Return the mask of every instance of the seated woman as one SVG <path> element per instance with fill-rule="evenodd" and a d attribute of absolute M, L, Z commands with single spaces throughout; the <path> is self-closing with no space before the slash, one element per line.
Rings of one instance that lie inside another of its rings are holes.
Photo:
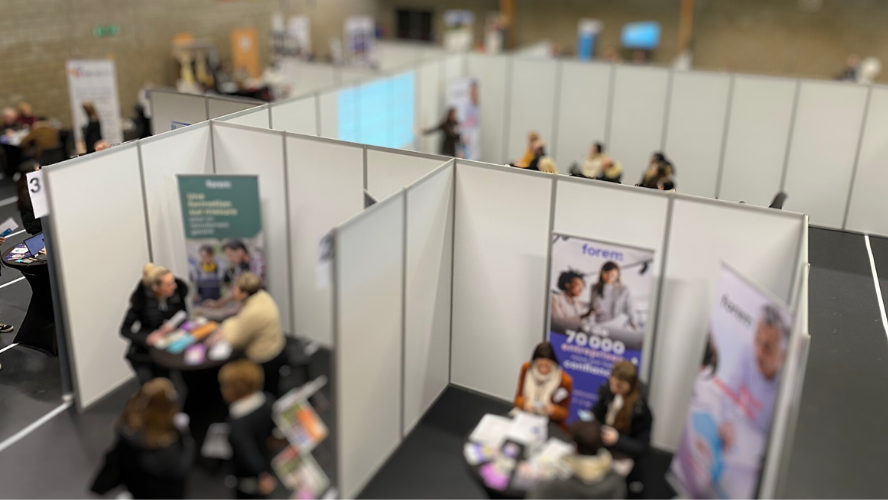
<path fill-rule="evenodd" d="M 550 342 L 543 342 L 536 347 L 533 353 L 531 361 L 523 364 L 519 380 L 518 388 L 514 401 L 514 407 L 532 413 L 549 417 L 551 421 L 559 424 L 564 427 L 568 413 L 572 389 L 572 378 L 562 370 Z"/>
<path fill-rule="evenodd" d="M 134 499 L 172 499 L 185 498 L 187 480 L 194 462 L 194 446 L 186 430 L 185 419 L 178 419 L 177 393 L 171 381 L 165 378 L 158 378 L 148 382 L 128 401 L 116 426 L 116 442 L 106 455 L 104 464 L 90 488 L 93 492 L 103 495 L 120 485 L 124 485 Z"/>
<path fill-rule="evenodd" d="M 236 350 L 243 350 L 250 361 L 262 366 L 264 373 L 264 391 L 278 398 L 280 369 L 286 363 L 285 350 L 286 341 L 281 327 L 279 310 L 271 295 L 262 289 L 262 281 L 258 276 L 249 272 L 244 272 L 237 277 L 232 288 L 232 292 L 236 300 L 242 303 L 240 311 L 234 316 L 224 321 L 210 342 L 214 343 L 221 339 L 225 340 Z"/>
<path fill-rule="evenodd" d="M 169 321 L 178 314 L 181 319 L 187 318 L 186 306 L 188 291 L 187 285 L 181 280 L 174 277 L 168 269 L 149 263 L 143 267 L 143 278 L 130 297 L 130 305 L 120 330 L 121 335 L 131 341 L 126 357 L 142 384 L 153 378 L 168 376 L 169 371 L 154 364 L 150 359 L 148 347 L 156 342 L 175 329 L 176 325 Z"/>
<path fill-rule="evenodd" d="M 631 458 L 636 464 L 626 479 L 631 491 L 637 493 L 638 487 L 633 484 L 641 481 L 642 474 L 638 460 L 648 452 L 652 432 L 653 416 L 641 392 L 635 365 L 625 360 L 614 364 L 609 381 L 600 386 L 597 401 L 593 407 L 592 414 L 602 426 L 602 441 L 616 460 Z"/>

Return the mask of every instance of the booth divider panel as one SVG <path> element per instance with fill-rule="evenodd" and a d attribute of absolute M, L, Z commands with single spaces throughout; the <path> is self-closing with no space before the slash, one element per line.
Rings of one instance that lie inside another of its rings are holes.
<path fill-rule="evenodd" d="M 208 97 L 208 118 L 211 119 L 219 118 L 224 116 L 257 107 L 262 105 L 262 102 L 243 101 L 237 100 L 223 99 Z M 269 128 L 266 123 L 265 128 Z"/>
<path fill-rule="evenodd" d="M 317 113 L 318 109 L 317 102 L 318 96 L 312 95 L 300 99 L 282 102 L 277 104 L 271 105 L 271 124 L 274 130 L 279 130 L 288 132 L 315 136 L 319 135 L 317 130 L 318 118 Z"/>
<path fill-rule="evenodd" d="M 443 91 L 441 84 L 441 65 L 436 61 L 423 64 L 418 71 L 419 78 L 418 89 L 418 120 L 417 127 L 422 130 L 438 125 L 444 118 L 441 106 Z M 427 153 L 439 153 L 440 133 L 420 136 L 420 150 Z"/>
<path fill-rule="evenodd" d="M 150 94 L 152 110 L 151 124 L 152 128 L 152 135 L 157 135 L 174 129 L 174 123 L 190 125 L 208 120 L 206 99 L 204 96 L 163 91 L 152 91 Z"/>
<path fill-rule="evenodd" d="M 862 136 L 854 181 L 845 229 L 888 237 L 888 198 L 885 187 L 888 186 L 888 170 L 885 165 L 888 154 L 888 136 L 885 132 L 888 128 L 888 87 L 877 86 L 872 88 L 866 120 Z"/>
<path fill-rule="evenodd" d="M 451 300 L 453 241 L 453 195 L 455 166 L 446 166 L 407 190 L 407 237 L 406 248 L 404 378 L 404 436 L 409 433 L 449 384 L 450 362 Z"/>
<path fill-rule="evenodd" d="M 289 207 L 293 302 L 295 333 L 328 347 L 333 347 L 332 298 L 329 284 L 318 284 L 316 270 L 320 241 L 331 229 L 364 210 L 363 147 L 301 137 L 286 136 Z"/>
<path fill-rule="evenodd" d="M 269 129 L 269 113 L 267 105 L 259 105 L 245 111 L 234 113 L 220 117 L 218 120 L 227 123 L 266 129 Z"/>
<path fill-rule="evenodd" d="M 125 359 L 128 343 L 120 334 L 120 327 L 129 305 L 129 298 L 140 282 L 143 268 L 149 257 L 138 152 L 134 143 L 95 154 L 72 165 L 49 166 L 45 174 L 53 220 L 52 227 L 59 277 L 63 292 L 61 296 L 65 310 L 74 382 L 79 409 L 85 409 L 133 377 L 133 372 Z M 96 249 L 113 241 L 114 258 L 96 259 Z M 101 189 L 95 189 L 97 181 Z"/>
<path fill-rule="evenodd" d="M 455 79 L 466 77 L 466 55 L 462 53 L 456 53 L 454 54 L 449 54 L 443 58 L 443 71 L 442 76 L 444 79 L 444 88 L 446 89 L 447 83 Z"/>
<path fill-rule="evenodd" d="M 278 65 L 280 72 L 291 86 L 290 96 L 294 97 L 319 90 L 333 87 L 339 83 L 338 73 L 339 68 L 333 64 L 305 62 L 291 58 L 282 58 Z"/>
<path fill-rule="evenodd" d="M 394 150 L 386 151 L 367 148 L 367 191 L 377 200 L 382 200 L 398 192 L 440 166 L 448 160 L 444 157 L 434 158 L 428 158 Z"/>
<path fill-rule="evenodd" d="M 561 61 L 561 82 L 556 121 L 557 137 L 553 137 L 550 146 L 550 151 L 557 162 L 561 173 L 567 173 L 571 162 L 581 163 L 588 155 L 592 144 L 596 142 L 605 142 L 607 127 L 607 112 L 610 93 L 611 65 L 603 64 Z M 609 155 L 608 146 L 605 143 L 605 150 Z M 518 154 L 510 149 L 509 154 Z"/>
<path fill-rule="evenodd" d="M 142 166 L 142 175 L 145 191 L 145 201 L 148 218 L 152 259 L 155 264 L 168 268 L 178 277 L 188 281 L 190 274 L 187 254 L 185 250 L 185 236 L 177 178 L 177 174 L 212 174 L 214 169 L 212 155 L 209 123 L 205 123 L 187 128 L 158 140 L 149 139 L 140 142 Z"/>
<path fill-rule="evenodd" d="M 863 86 L 833 82 L 818 82 L 806 81 L 801 84 L 784 189 L 788 196 L 784 209 L 807 213 L 813 224 L 839 229 L 843 226 L 869 88 Z"/>
<path fill-rule="evenodd" d="M 337 229 L 335 254 L 336 326 L 335 369 L 338 440 L 339 485 L 342 498 L 355 498 L 401 442 L 402 408 L 402 378 L 404 235 L 404 196 L 402 192 L 375 206 L 357 218 Z"/>
<path fill-rule="evenodd" d="M 663 131 L 669 82 L 669 73 L 666 69 L 647 67 L 615 66 L 615 72 L 609 142 L 610 156 L 623 164 L 623 183 L 631 185 L 636 184 L 648 166 L 652 153 L 662 149 Z"/>
<path fill-rule="evenodd" d="M 457 161 L 456 187 L 451 366 L 451 383 L 510 401 L 514 396 L 522 363 L 529 361 L 534 347 L 542 340 L 545 316 L 547 263 L 553 175 L 511 170 L 505 168 L 477 167 L 465 161 Z"/>
<path fill-rule="evenodd" d="M 768 206 L 780 189 L 793 117 L 797 80 L 741 76 L 735 76 L 733 95 L 722 169 L 722 176 L 718 197 L 725 200 L 740 201 L 759 206 Z"/>
<path fill-rule="evenodd" d="M 384 71 L 401 68 L 414 63 L 420 59 L 421 51 L 421 47 L 417 45 L 395 42 L 380 41 L 376 43 L 376 55 L 379 65 L 379 69 Z"/>
<path fill-rule="evenodd" d="M 340 92 L 349 90 L 354 91 L 354 88 L 346 88 L 332 90 L 320 93 L 318 97 L 319 101 L 319 122 L 320 130 L 318 131 L 320 136 L 335 139 L 339 139 L 338 108 L 338 97 Z"/>
<path fill-rule="evenodd" d="M 524 153 L 527 148 L 527 136 L 532 131 L 536 131 L 546 143 L 547 154 L 551 154 L 555 141 L 554 135 L 555 119 L 555 102 L 557 79 L 557 62 L 549 59 L 529 59 L 513 58 L 510 79 L 511 90 L 509 98 L 508 120 L 507 153 L 511 159 L 517 161 Z M 560 171 L 566 171 L 566 165 L 560 165 Z"/>
<path fill-rule="evenodd" d="M 266 269 L 265 283 L 269 292 L 275 300 L 280 310 L 282 327 L 285 332 L 293 333 L 291 309 L 289 305 L 291 301 L 289 277 L 290 273 L 286 184 L 283 135 L 273 131 L 226 126 L 218 123 L 213 126 L 216 174 L 258 174 L 265 251 Z"/>
<path fill-rule="evenodd" d="M 664 151 L 676 167 L 676 183 L 681 193 L 715 198 L 718 172 L 721 160 L 730 93 L 731 77 L 723 74 L 692 72 L 674 72 L 670 95 L 669 113 Z"/>
<path fill-rule="evenodd" d="M 663 272 L 664 238 L 666 233 L 669 199 L 666 195 L 659 195 L 629 188 L 621 189 L 595 181 L 582 182 L 558 180 L 553 232 L 655 251 L 652 267 L 653 281 L 640 373 L 643 380 L 649 380 L 649 368 L 653 355 L 652 334 L 656 312 L 658 285 Z M 605 216 L 590 216 L 590 214 L 608 214 Z M 598 388 L 585 388 L 592 393 Z M 598 277 L 588 277 L 594 280 Z"/>
<path fill-rule="evenodd" d="M 470 75 L 478 80 L 479 92 L 480 154 L 481 160 L 497 163 L 504 163 L 508 160 L 503 156 L 506 137 L 506 125 L 505 121 L 508 92 L 508 71 L 510 58 L 505 56 L 494 56 L 479 54 L 469 54 L 467 63 Z M 446 93 L 445 86 L 442 92 Z"/>
<path fill-rule="evenodd" d="M 373 77 L 376 73 L 372 69 L 355 67 L 339 67 L 339 84 L 357 83 L 362 80 Z"/>
<path fill-rule="evenodd" d="M 709 323 L 711 308 L 718 298 L 714 296 L 721 262 L 726 263 L 788 304 L 799 268 L 799 246 L 803 237 L 804 216 L 786 213 L 686 197 L 678 197 L 674 201 L 655 348 L 656 355 L 651 378 L 650 403 L 656 418 L 652 443 L 659 448 L 672 451 L 676 449 L 691 396 L 693 384 L 703 354 Z"/>

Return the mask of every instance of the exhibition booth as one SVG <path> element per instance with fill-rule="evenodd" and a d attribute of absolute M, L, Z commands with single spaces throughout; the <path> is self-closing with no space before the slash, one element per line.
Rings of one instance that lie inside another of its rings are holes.
<path fill-rule="evenodd" d="M 480 153 L 473 158 L 500 164 L 515 160 L 524 153 L 528 131 L 538 131 L 561 172 L 585 158 L 593 142 L 602 140 L 609 155 L 624 165 L 623 184 L 636 184 L 654 151 L 663 151 L 675 166 L 678 191 L 688 194 L 768 206 L 779 191 L 789 194 L 784 208 L 810 214 L 812 225 L 888 236 L 888 224 L 880 215 L 888 206 L 878 187 L 888 181 L 879 161 L 884 142 L 880 132 L 888 118 L 888 87 L 815 80 L 678 70 L 648 66 L 618 65 L 519 56 L 472 54 L 431 55 L 398 72 L 412 80 L 413 93 L 398 92 L 390 100 L 412 100 L 413 115 L 407 110 L 387 117 L 390 128 L 398 128 L 392 120 L 403 119 L 401 130 L 424 129 L 438 124 L 446 113 L 448 85 L 455 80 L 470 78 L 478 82 L 478 121 Z M 374 80 L 336 87 L 270 105 L 279 110 L 270 123 L 276 129 L 368 143 L 370 138 L 341 125 L 346 115 L 361 124 L 377 113 L 369 93 L 354 90 L 393 78 L 383 74 Z M 433 135 L 417 137 L 412 145 L 388 143 L 384 145 L 437 153 L 439 138 Z"/>

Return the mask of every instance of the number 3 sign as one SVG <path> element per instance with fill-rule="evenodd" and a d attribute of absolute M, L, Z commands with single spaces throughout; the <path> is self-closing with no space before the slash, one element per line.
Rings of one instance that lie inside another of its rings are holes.
<path fill-rule="evenodd" d="M 35 218 L 45 217 L 49 212 L 46 196 L 44 179 L 42 170 L 38 170 L 27 174 L 27 182 L 28 190 L 33 208 Z"/>

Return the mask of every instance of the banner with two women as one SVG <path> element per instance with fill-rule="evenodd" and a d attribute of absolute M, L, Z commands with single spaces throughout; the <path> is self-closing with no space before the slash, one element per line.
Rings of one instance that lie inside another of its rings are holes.
<path fill-rule="evenodd" d="M 551 256 L 549 323 L 549 340 L 562 367 L 573 379 L 573 388 L 569 411 L 568 422 L 578 421 L 582 412 L 590 411 L 597 400 L 599 387 L 607 381 L 613 366 L 618 361 L 627 360 L 641 368 L 643 344 L 650 314 L 651 296 L 654 282 L 653 269 L 654 251 L 553 233 Z"/>

